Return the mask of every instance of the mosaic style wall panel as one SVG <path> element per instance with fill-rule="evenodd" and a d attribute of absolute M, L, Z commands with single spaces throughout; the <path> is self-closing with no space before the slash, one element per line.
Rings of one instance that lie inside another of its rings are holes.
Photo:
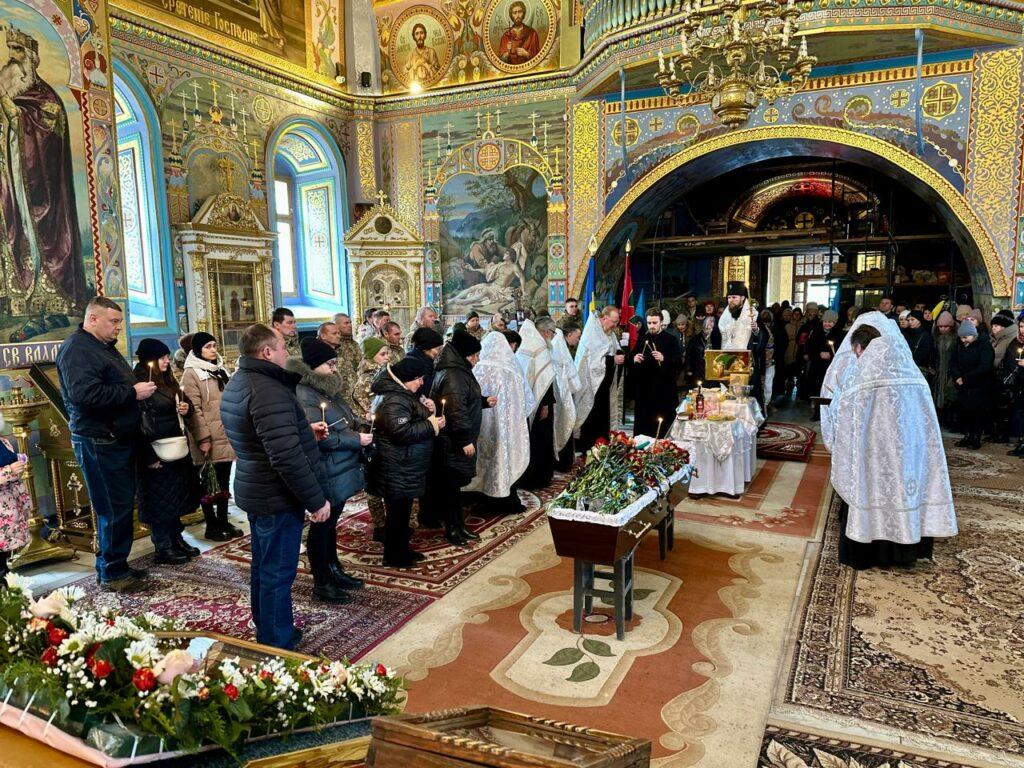
<path fill-rule="evenodd" d="M 80 322 L 88 299 L 98 291 L 119 299 L 126 293 L 120 223 L 117 217 L 117 185 L 107 34 L 103 4 L 72 9 L 49 0 L 13 0 L 0 6 L 1 80 L 12 114 L 0 124 L 0 168 L 8 169 L 0 178 L 0 198 L 13 202 L 0 223 L 0 368 L 27 366 L 37 361 L 52 360 L 60 343 Z"/>
<path fill-rule="evenodd" d="M 439 3 L 425 3 L 414 0 L 401 0 L 376 6 L 383 86 L 386 93 L 403 92 L 411 89 L 481 82 L 509 76 L 555 69 L 559 66 L 559 34 L 562 0 L 490 0 L 480 4 L 467 0 Z"/>

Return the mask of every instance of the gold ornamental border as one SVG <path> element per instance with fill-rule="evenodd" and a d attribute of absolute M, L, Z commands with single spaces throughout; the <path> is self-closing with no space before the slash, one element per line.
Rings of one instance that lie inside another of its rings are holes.
<path fill-rule="evenodd" d="M 936 192 L 960 221 L 972 239 L 986 267 L 994 297 L 1010 296 L 1011 288 L 1008 276 L 1003 272 L 994 243 L 981 221 L 963 195 L 944 177 L 917 157 L 881 139 L 849 130 L 824 126 L 776 125 L 741 130 L 717 136 L 686 148 L 650 171 L 633 185 L 604 218 L 595 235 L 598 248 L 615 228 L 634 202 L 672 172 L 702 156 L 724 149 L 754 142 L 787 139 L 829 142 L 868 151 L 902 168 Z M 585 251 L 578 256 L 573 272 L 573 296 L 582 292 L 586 275 L 585 260 L 589 253 Z"/>
<path fill-rule="evenodd" d="M 538 4 L 547 12 L 549 21 L 547 34 L 537 55 L 526 62 L 521 64 L 509 64 L 501 60 L 497 52 L 492 47 L 490 37 L 490 23 L 495 13 L 501 5 L 508 6 L 507 0 L 492 0 L 485 12 L 482 24 L 484 51 L 489 62 L 497 69 L 503 72 L 513 74 L 527 72 L 544 60 L 549 53 L 558 34 L 559 18 L 551 0 L 542 0 L 532 3 L 535 8 Z M 527 0 L 523 0 L 529 9 L 531 3 Z"/>

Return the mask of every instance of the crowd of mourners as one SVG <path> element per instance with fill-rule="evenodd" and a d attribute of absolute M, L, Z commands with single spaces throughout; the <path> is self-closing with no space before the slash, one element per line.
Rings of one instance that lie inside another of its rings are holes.
<path fill-rule="evenodd" d="M 704 351 L 723 347 L 723 330 L 740 328 L 754 359 L 753 395 L 769 408 L 786 406 L 794 397 L 816 407 L 827 368 L 862 310 L 852 306 L 833 311 L 809 302 L 800 308 L 785 302 L 755 312 L 742 284 L 731 284 L 727 302 L 688 300 L 674 318 L 659 309 L 648 310 L 629 343 L 617 307 L 603 309 L 584 338 L 579 302 L 570 298 L 558 319 L 524 313 L 481 318 L 474 311 L 443 333 L 435 310 L 424 306 L 405 330 L 383 309 L 370 308 L 356 324 L 342 312 L 301 340 L 293 311 L 278 307 L 267 325 L 251 325 L 238 341 L 238 366 L 229 371 L 217 338 L 206 332 L 186 334 L 175 351 L 156 338 L 138 340 L 132 367 L 115 347 L 125 321 L 120 305 L 102 297 L 92 299 L 82 325 L 63 344 L 56 360 L 74 448 L 97 522 L 97 581 L 108 590 L 131 591 L 142 585 L 147 575 L 129 565 L 136 498 L 140 517 L 150 530 L 157 564 L 180 565 L 201 553 L 184 539 L 182 518 L 201 508 L 207 541 L 223 542 L 243 535 L 229 518 L 229 497 L 248 515 L 252 543 L 251 596 L 258 641 L 293 649 L 302 634 L 292 623 L 291 596 L 303 532 L 315 599 L 342 604 L 363 582 L 345 572 L 337 555 L 336 530 L 340 514 L 353 494 L 366 490 L 374 540 L 383 544 L 383 564 L 393 568 L 413 568 L 423 557 L 411 547 L 412 526 L 441 528 L 450 544 L 461 547 L 480 537 L 464 525 L 463 491 L 475 478 L 482 412 L 507 394 L 485 396 L 474 372 L 486 333 L 498 334 L 482 348 L 492 375 L 501 376 L 511 359 L 512 381 L 525 382 L 530 424 L 516 427 L 533 462 L 504 484 L 495 505 L 518 511 L 517 487 L 541 487 L 609 427 L 610 388 L 620 366 L 634 383 L 636 434 L 668 434 L 680 389 L 705 380 Z M 988 317 L 968 304 L 949 309 L 899 305 L 885 296 L 876 309 L 898 323 L 918 368 L 928 380 L 942 427 L 964 434 L 957 446 L 978 448 L 983 440 L 1016 443 L 1009 453 L 1024 458 L 1024 319 L 1004 309 Z M 9 554 L 27 543 L 28 493 L 20 479 L 25 459 L 0 439 L 0 571 Z M 590 416 L 581 415 L 567 444 L 563 406 L 572 402 L 573 357 L 589 396 Z M 550 352 L 557 374 L 541 385 L 528 360 Z M 561 419 L 563 438 L 551 449 L 553 424 Z M 529 333 L 526 357 L 515 355 L 524 341 L 516 329 Z M 516 401 L 519 385 L 506 391 Z"/>

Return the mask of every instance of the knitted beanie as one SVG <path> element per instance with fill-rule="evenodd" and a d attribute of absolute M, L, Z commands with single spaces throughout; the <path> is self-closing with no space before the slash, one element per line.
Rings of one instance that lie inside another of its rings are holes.
<path fill-rule="evenodd" d="M 136 356 L 140 362 L 145 363 L 157 360 L 165 356 L 170 355 L 170 351 L 167 345 L 157 339 L 149 338 L 144 338 L 139 343 L 136 350 Z"/>
<path fill-rule="evenodd" d="M 361 344 L 364 360 L 373 360 L 377 353 L 386 346 L 386 342 L 378 336 L 371 336 L 364 339 Z"/>

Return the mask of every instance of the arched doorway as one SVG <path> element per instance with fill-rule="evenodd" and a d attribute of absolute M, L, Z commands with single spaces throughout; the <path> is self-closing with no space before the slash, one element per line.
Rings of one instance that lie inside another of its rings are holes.
<path fill-rule="evenodd" d="M 634 237 L 641 222 L 656 221 L 667 201 L 676 198 L 681 190 L 691 190 L 703 183 L 745 166 L 782 158 L 810 158 L 833 159 L 856 165 L 884 175 L 913 193 L 936 212 L 963 255 L 970 274 L 974 297 L 983 300 L 1009 295 L 1010 287 L 993 244 L 978 218 L 957 189 L 946 177 L 914 156 L 880 139 L 844 129 L 797 125 L 749 129 L 719 136 L 688 148 L 662 163 L 635 183 L 610 210 L 596 234 L 598 267 L 608 264 L 620 252 L 627 237 Z M 580 293 L 586 278 L 586 264 L 581 263 L 573 271 L 573 292 Z"/>

